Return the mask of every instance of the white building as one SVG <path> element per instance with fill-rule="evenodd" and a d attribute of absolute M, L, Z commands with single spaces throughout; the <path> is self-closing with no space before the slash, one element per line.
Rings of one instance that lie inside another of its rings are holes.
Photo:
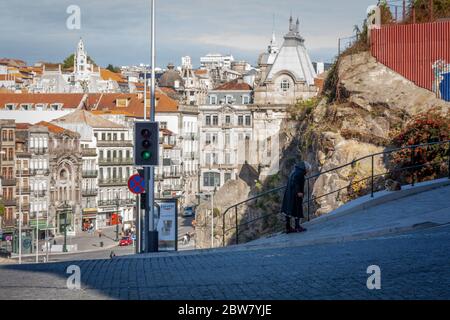
<path fill-rule="evenodd" d="M 212 54 L 208 54 L 205 56 L 200 58 L 201 67 L 205 69 L 211 70 L 217 68 L 226 68 L 231 69 L 232 65 L 232 62 L 234 62 L 234 58 L 232 55 Z"/>
<path fill-rule="evenodd" d="M 314 80 L 316 73 L 305 46 L 303 37 L 300 35 L 299 26 L 300 24 L 298 18 L 295 26 L 291 17 L 289 23 L 289 31 L 284 37 L 284 42 L 279 50 L 276 44 L 275 37 L 273 36 L 267 51 L 260 56 L 258 63 L 261 70 L 261 74 L 259 84 L 255 89 L 255 104 L 270 105 L 294 104 L 301 99 L 307 99 L 317 95 L 317 89 L 314 85 Z"/>

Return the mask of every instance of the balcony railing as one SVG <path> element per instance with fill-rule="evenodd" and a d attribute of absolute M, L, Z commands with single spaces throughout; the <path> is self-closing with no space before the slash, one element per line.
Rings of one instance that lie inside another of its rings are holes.
<path fill-rule="evenodd" d="M 33 197 L 45 197 L 47 193 L 47 190 L 35 190 L 31 193 L 35 196 Z"/>
<path fill-rule="evenodd" d="M 30 148 L 30 151 L 32 154 L 39 155 L 47 154 L 48 152 L 48 148 L 41 148 L 37 147 L 39 148 Z"/>
<path fill-rule="evenodd" d="M 99 185 L 102 186 L 108 186 L 123 185 L 127 185 L 128 182 L 127 179 L 121 178 L 111 178 L 109 179 L 100 179 L 99 181 Z"/>
<path fill-rule="evenodd" d="M 30 169 L 30 175 L 34 176 L 39 175 L 49 175 L 50 172 L 49 169 Z"/>
<path fill-rule="evenodd" d="M 111 166 L 118 165 L 133 165 L 134 163 L 133 159 L 131 158 L 104 158 L 99 160 L 99 164 L 102 165 L 113 165 Z"/>
<path fill-rule="evenodd" d="M 172 172 L 164 172 L 163 177 L 164 178 L 180 178 L 182 174 L 181 171 L 174 171 Z"/>
<path fill-rule="evenodd" d="M 98 205 L 101 206 L 119 206 L 128 205 L 132 205 L 136 202 L 132 199 L 118 199 L 120 200 L 115 199 L 113 200 L 102 200 L 98 201 Z"/>
<path fill-rule="evenodd" d="M 98 171 L 96 170 L 83 170 L 82 173 L 82 177 L 85 178 L 96 178 L 98 175 Z"/>
<path fill-rule="evenodd" d="M 133 145 L 132 141 L 118 140 L 101 140 L 97 142 L 97 146 L 100 147 L 133 147 Z"/>
<path fill-rule="evenodd" d="M 31 174 L 30 170 L 26 169 L 28 170 L 16 170 L 16 176 L 29 176 Z"/>
<path fill-rule="evenodd" d="M 16 206 L 16 199 L 4 199 L 3 202 L 4 202 L 4 206 L 7 207 Z"/>
<path fill-rule="evenodd" d="M 187 140 L 191 140 L 193 141 L 198 139 L 198 137 L 197 133 L 186 133 L 183 135 L 183 139 Z"/>
<path fill-rule="evenodd" d="M 16 180 L 15 178 L 11 178 L 7 177 L 8 178 L 0 177 L 2 186 L 15 186 L 16 184 Z"/>
<path fill-rule="evenodd" d="M 97 150 L 94 148 L 83 148 L 82 151 L 82 156 L 91 157 L 96 157 L 97 155 Z"/>
<path fill-rule="evenodd" d="M 98 190 L 96 189 L 83 189 L 81 193 L 83 194 L 81 195 L 85 197 L 90 196 L 97 196 L 98 192 Z"/>
<path fill-rule="evenodd" d="M 190 160 L 194 160 L 198 159 L 198 154 L 194 152 L 185 152 L 183 156 L 185 158 L 183 159 Z"/>

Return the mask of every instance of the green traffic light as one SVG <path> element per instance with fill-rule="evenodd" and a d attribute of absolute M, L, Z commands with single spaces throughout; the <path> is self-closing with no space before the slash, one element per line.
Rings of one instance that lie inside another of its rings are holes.
<path fill-rule="evenodd" d="M 141 155 L 143 160 L 148 160 L 150 159 L 152 155 L 150 151 L 143 151 Z"/>

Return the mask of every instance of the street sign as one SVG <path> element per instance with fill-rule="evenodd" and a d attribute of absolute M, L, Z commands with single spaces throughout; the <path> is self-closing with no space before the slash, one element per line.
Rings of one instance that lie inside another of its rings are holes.
<path fill-rule="evenodd" d="M 128 181 L 128 187 L 131 193 L 132 192 L 134 194 L 141 194 L 145 192 L 145 180 L 141 175 L 137 174 L 131 176 Z"/>

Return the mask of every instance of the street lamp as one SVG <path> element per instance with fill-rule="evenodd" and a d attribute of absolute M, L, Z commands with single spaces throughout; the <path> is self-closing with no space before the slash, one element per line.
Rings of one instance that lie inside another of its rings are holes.
<path fill-rule="evenodd" d="M 68 207 L 66 199 L 64 202 L 64 237 L 63 252 L 68 252 L 67 247 L 67 217 Z"/>

